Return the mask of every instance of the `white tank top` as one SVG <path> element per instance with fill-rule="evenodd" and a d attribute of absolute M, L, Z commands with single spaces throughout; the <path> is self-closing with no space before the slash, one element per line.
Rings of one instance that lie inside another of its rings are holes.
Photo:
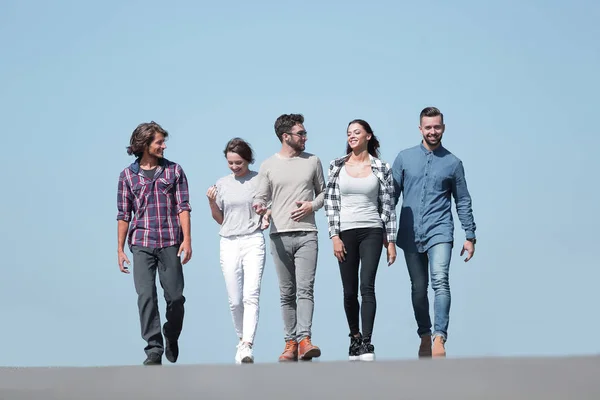
<path fill-rule="evenodd" d="M 346 173 L 345 167 L 342 167 L 339 174 L 339 185 L 341 198 L 340 227 L 341 231 L 359 228 L 375 228 L 384 227 L 378 211 L 378 204 L 379 182 L 378 178 L 372 173 L 363 178 L 355 178 Z"/>

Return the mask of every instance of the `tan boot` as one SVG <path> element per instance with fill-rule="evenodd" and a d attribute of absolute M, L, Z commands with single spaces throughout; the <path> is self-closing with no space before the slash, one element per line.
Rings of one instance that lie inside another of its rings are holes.
<path fill-rule="evenodd" d="M 321 350 L 316 346 L 311 343 L 311 337 L 306 337 L 299 342 L 298 356 L 300 360 L 310 360 L 313 358 L 318 358 L 321 354 Z"/>
<path fill-rule="evenodd" d="M 421 337 L 421 342 L 418 353 L 418 357 L 421 358 L 431 358 L 432 356 L 432 346 L 431 335 L 425 335 Z"/>
<path fill-rule="evenodd" d="M 441 358 L 446 357 L 445 342 L 444 338 L 440 336 L 436 336 L 433 341 L 433 345 L 432 356 L 435 358 Z"/>
<path fill-rule="evenodd" d="M 297 361 L 298 357 L 298 343 L 294 340 L 290 340 L 286 342 L 286 344 L 285 349 L 279 358 L 279 362 L 290 362 Z"/>

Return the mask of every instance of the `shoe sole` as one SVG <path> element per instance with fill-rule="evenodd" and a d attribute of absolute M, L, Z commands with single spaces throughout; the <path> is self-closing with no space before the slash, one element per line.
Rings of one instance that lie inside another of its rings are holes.
<path fill-rule="evenodd" d="M 360 361 L 366 361 L 368 362 L 375 361 L 375 354 L 373 353 L 369 353 L 367 354 L 363 354 L 359 356 L 358 356 Z"/>
<path fill-rule="evenodd" d="M 304 361 L 306 361 L 310 360 L 314 358 L 318 358 L 321 354 L 321 353 L 320 349 L 312 349 L 308 351 L 305 354 L 300 357 L 299 358 Z"/>
<path fill-rule="evenodd" d="M 349 361 L 358 361 L 360 360 L 360 356 L 349 356 Z"/>
<path fill-rule="evenodd" d="M 250 364 L 254 363 L 254 361 L 252 357 L 247 356 L 245 357 L 241 360 L 242 365 L 243 364 Z"/>

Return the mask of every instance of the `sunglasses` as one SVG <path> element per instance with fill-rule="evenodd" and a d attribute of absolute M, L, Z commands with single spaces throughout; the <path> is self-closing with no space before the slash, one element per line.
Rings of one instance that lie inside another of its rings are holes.
<path fill-rule="evenodd" d="M 294 133 L 287 132 L 287 134 L 292 135 L 297 135 L 301 137 L 306 137 L 307 135 L 307 131 L 303 130 L 304 131 L 301 131 Z"/>

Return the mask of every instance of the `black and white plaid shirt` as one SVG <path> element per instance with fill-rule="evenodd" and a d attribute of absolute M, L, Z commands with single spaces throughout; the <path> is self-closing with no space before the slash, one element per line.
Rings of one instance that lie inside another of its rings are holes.
<path fill-rule="evenodd" d="M 379 159 L 370 155 L 371 167 L 372 171 L 379 180 L 378 205 L 378 211 L 386 231 L 388 242 L 395 242 L 397 233 L 397 227 L 396 214 L 394 202 L 394 185 L 391 167 L 388 163 L 383 162 Z M 338 182 L 339 173 L 349 155 L 345 155 L 330 162 L 328 174 L 328 180 L 325 191 L 324 204 L 325 213 L 328 219 L 329 225 L 329 238 L 340 234 L 340 221 L 341 199 L 340 190 Z"/>

